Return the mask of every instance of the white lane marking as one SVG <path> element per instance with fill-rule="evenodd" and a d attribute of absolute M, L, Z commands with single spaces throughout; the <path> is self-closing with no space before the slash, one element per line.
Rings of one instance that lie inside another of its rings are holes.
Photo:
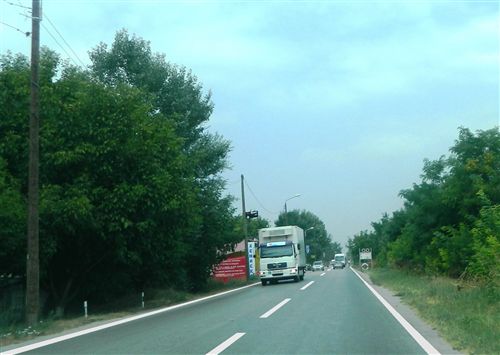
<path fill-rule="evenodd" d="M 291 300 L 290 298 L 287 298 L 271 309 L 267 312 L 260 316 L 260 318 L 267 318 L 283 306 Z"/>
<path fill-rule="evenodd" d="M 105 329 L 122 324 L 168 311 L 179 308 L 213 298 L 231 293 L 236 291 L 255 286 L 260 284 L 260 282 L 249 285 L 208 296 L 180 304 L 160 309 L 146 313 L 134 316 L 84 330 L 50 339 L 21 347 L 12 349 L 1 353 L 3 355 L 13 355 L 36 349 L 73 338 Z"/>
<path fill-rule="evenodd" d="M 320 274 L 320 277 L 325 275 L 327 273 L 323 272 L 324 273 Z"/>
<path fill-rule="evenodd" d="M 304 290 L 314 283 L 316 281 L 310 281 L 310 282 L 301 288 L 300 290 Z"/>
<path fill-rule="evenodd" d="M 247 333 L 235 333 L 235 334 L 219 345 L 215 348 L 208 352 L 206 355 L 217 355 L 222 352 L 231 345 Z"/>
<path fill-rule="evenodd" d="M 351 266 L 350 268 L 356 275 L 375 296 L 386 308 L 396 319 L 421 347 L 427 354 L 433 354 L 440 355 L 440 352 L 431 345 L 410 323 L 385 300 L 382 296 L 361 277 Z"/>

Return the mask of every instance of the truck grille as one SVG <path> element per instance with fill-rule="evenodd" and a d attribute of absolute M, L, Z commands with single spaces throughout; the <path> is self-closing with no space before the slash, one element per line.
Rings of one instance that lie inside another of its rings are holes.
<path fill-rule="evenodd" d="M 281 263 L 271 263 L 267 264 L 268 271 L 269 270 L 278 269 L 282 269 L 287 267 L 286 261 Z"/>

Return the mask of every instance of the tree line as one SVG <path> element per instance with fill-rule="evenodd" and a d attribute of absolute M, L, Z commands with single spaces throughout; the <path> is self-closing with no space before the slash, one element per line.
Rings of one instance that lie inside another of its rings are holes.
<path fill-rule="evenodd" d="M 76 67 L 62 61 L 56 53 L 46 48 L 41 50 L 40 71 L 41 112 L 40 153 L 40 258 L 41 287 L 47 296 L 46 308 L 58 309 L 60 313 L 75 300 L 87 299 L 95 304 L 104 303 L 131 290 L 170 286 L 195 292 L 205 287 L 213 265 L 220 261 L 224 252 L 241 239 L 236 226 L 241 222 L 234 214 L 231 197 L 224 195 L 225 182 L 220 174 L 227 166 L 230 143 L 219 135 L 208 131 L 206 124 L 213 110 L 213 102 L 195 76 L 184 67 L 167 62 L 163 55 L 152 53 L 148 42 L 123 31 L 117 33 L 111 46 L 102 43 L 90 51 L 91 65 L 87 68 Z M 28 133 L 30 66 L 26 56 L 8 53 L 0 58 L 0 274 L 25 275 L 27 196 Z"/>
<path fill-rule="evenodd" d="M 442 156 L 436 160 L 424 160 L 421 182 L 401 191 L 400 195 L 404 200 L 404 207 L 390 215 L 384 214 L 380 220 L 372 223 L 373 230 L 360 232 L 348 240 L 348 248 L 354 261 L 358 260 L 360 248 L 371 248 L 376 264 L 383 266 L 390 265 L 430 274 L 441 274 L 456 278 L 461 277 L 485 282 L 496 287 L 500 287 L 500 135 L 498 127 L 472 132 L 466 128 L 459 128 L 459 133 L 454 145 L 450 148 L 448 156 Z"/>

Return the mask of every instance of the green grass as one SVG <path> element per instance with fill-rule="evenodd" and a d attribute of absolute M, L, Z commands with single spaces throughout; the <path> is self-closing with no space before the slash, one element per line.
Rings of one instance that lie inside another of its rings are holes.
<path fill-rule="evenodd" d="M 374 269 L 368 273 L 375 284 L 383 286 L 392 290 L 406 303 L 416 309 L 420 316 L 436 328 L 440 334 L 459 350 L 474 354 L 500 354 L 500 290 L 493 288 L 488 288 L 476 283 L 460 283 L 456 280 L 442 277 L 433 277 L 417 275 L 403 271 L 391 269 Z"/>
<path fill-rule="evenodd" d="M 126 295 L 108 304 L 91 309 L 88 318 L 81 316 L 68 315 L 62 319 L 48 318 L 42 319 L 39 324 L 33 327 L 27 327 L 22 324 L 13 324 L 9 326 L 0 327 L 0 350 L 5 346 L 25 341 L 41 336 L 56 334 L 65 331 L 94 323 L 113 320 L 133 315 L 143 311 L 170 306 L 210 295 L 232 289 L 238 288 L 258 281 L 258 278 L 251 278 L 248 283 L 242 280 L 235 280 L 224 283 L 210 280 L 205 291 L 197 293 L 191 293 L 170 289 L 151 289 L 145 291 L 145 309 L 140 307 L 140 299 L 138 295 Z M 130 306 L 134 304 L 138 306 Z"/>

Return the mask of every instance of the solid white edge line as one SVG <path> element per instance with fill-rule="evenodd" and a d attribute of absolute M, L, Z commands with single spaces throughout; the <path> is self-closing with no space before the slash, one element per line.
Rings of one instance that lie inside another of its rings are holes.
<path fill-rule="evenodd" d="M 235 333 L 235 334 L 219 345 L 215 348 L 208 352 L 206 355 L 217 355 L 223 351 L 239 339 L 247 333 Z"/>
<path fill-rule="evenodd" d="M 304 290 L 314 283 L 316 281 L 310 281 L 310 282 L 301 288 L 300 290 Z"/>
<path fill-rule="evenodd" d="M 160 309 L 146 313 L 112 322 L 99 326 L 57 337 L 21 347 L 12 349 L 1 353 L 3 355 L 13 355 L 36 349 L 42 347 L 63 341 L 80 336 L 91 333 L 122 324 L 161 313 L 169 311 L 189 305 L 204 301 L 213 298 L 224 295 L 254 286 L 260 284 L 260 282 L 212 295 L 180 304 Z"/>
<path fill-rule="evenodd" d="M 440 355 L 440 352 L 436 349 L 399 313 L 370 285 L 351 267 L 350 268 L 356 275 L 375 296 L 395 318 L 402 326 L 412 337 L 421 347 L 427 354 L 433 354 Z"/>
<path fill-rule="evenodd" d="M 262 318 L 267 318 L 283 306 L 291 300 L 290 298 L 286 298 L 281 302 L 268 311 L 259 317 Z"/>

